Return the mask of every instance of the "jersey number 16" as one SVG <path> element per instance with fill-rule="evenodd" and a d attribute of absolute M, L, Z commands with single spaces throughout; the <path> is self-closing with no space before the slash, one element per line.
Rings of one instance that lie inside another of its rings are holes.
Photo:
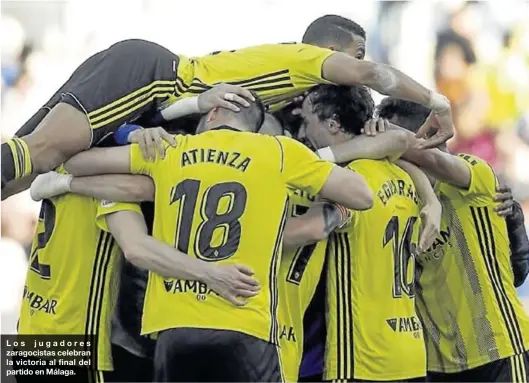
<path fill-rule="evenodd" d="M 408 273 L 410 263 L 414 264 L 415 260 L 414 255 L 416 246 L 412 241 L 413 232 L 417 217 L 409 217 L 406 222 L 402 237 L 399 237 L 399 216 L 393 216 L 387 224 L 383 241 L 383 248 L 392 242 L 393 246 L 394 271 L 393 294 L 393 298 L 401 298 L 404 294 L 411 298 L 415 297 L 415 278 L 414 267 L 412 267 L 411 274 L 411 279 Z"/>

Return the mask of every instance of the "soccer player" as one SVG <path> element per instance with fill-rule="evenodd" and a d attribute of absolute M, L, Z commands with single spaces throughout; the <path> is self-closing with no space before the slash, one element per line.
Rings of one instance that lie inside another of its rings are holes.
<path fill-rule="evenodd" d="M 233 83 L 221 96 L 234 101 L 234 93 L 244 95 L 243 87 L 254 90 L 272 110 L 284 106 L 286 101 L 318 84 L 329 83 L 352 85 L 363 84 L 385 94 L 419 102 L 432 108 L 441 126 L 436 136 L 428 141 L 427 146 L 436 145 L 452 136 L 453 131 L 450 104 L 446 98 L 423 87 L 404 74 L 389 66 L 358 60 L 343 53 L 304 44 L 279 44 L 265 45 L 193 58 L 176 55 L 156 44 L 140 40 L 126 40 L 118 43 L 86 60 L 72 75 L 43 108 L 30 119 L 14 138 L 2 145 L 2 189 L 4 198 L 29 186 L 28 180 L 11 186 L 9 190 L 4 189 L 11 181 L 52 170 L 76 153 L 93 146 L 124 123 L 142 120 L 142 124 L 157 124 L 162 119 L 172 119 L 181 115 L 182 111 L 206 112 L 201 104 L 186 98 L 202 93 L 220 82 Z"/>
<path fill-rule="evenodd" d="M 368 209 L 373 199 L 361 177 L 352 172 L 320 160 L 304 146 L 287 137 L 272 137 L 250 133 L 260 129 L 264 115 L 263 105 L 257 100 L 248 108 L 244 108 L 238 113 L 222 108 L 212 110 L 200 123 L 207 126 L 206 132 L 195 136 L 178 136 L 176 148 L 168 147 L 164 158 L 149 163 L 143 159 L 137 146 L 93 150 L 78 154 L 66 164 L 68 170 L 77 175 L 100 173 L 132 173 L 149 175 L 155 182 L 155 213 L 154 236 L 194 257 L 222 264 L 243 260 L 253 269 L 262 289 L 259 295 L 249 300 L 245 308 L 234 310 L 209 292 L 209 286 L 202 286 L 198 297 L 178 280 L 166 279 L 154 273 L 150 274 L 144 311 L 142 330 L 144 334 L 158 333 L 155 362 L 155 379 L 159 381 L 222 380 L 276 381 L 281 378 L 277 350 L 278 338 L 277 309 L 277 275 L 286 215 L 287 185 L 337 202 L 352 209 Z M 200 361 L 205 354 L 212 363 L 205 370 Z M 263 216 L 267 217 L 267 224 L 255 225 Z"/>
<path fill-rule="evenodd" d="M 510 256 L 508 234 L 505 219 L 496 214 L 494 198 L 498 181 L 491 167 L 481 159 L 467 154 L 451 155 L 444 146 L 438 149 L 431 149 L 424 151 L 410 150 L 404 157 L 422 167 L 435 181 L 435 187 L 443 206 L 443 217 L 440 235 L 429 250 L 418 257 L 417 307 L 424 325 L 428 360 L 428 373 L 430 381 L 475 381 L 526 382 L 528 378 L 529 320 L 516 293 Z M 394 99 L 385 99 L 380 106 L 378 113 L 399 125 L 415 132 L 428 116 L 429 110 L 416 104 Z"/>
<path fill-rule="evenodd" d="M 119 277 L 119 249 L 114 239 L 103 226 L 96 224 L 96 216 L 122 212 L 128 229 L 126 244 L 134 243 L 134 249 L 124 248 L 127 258 L 131 261 L 169 276 L 202 281 L 228 299 L 235 301 L 237 295 L 246 295 L 251 288 L 243 292 L 236 292 L 226 282 L 235 279 L 242 282 L 252 272 L 235 270 L 233 265 L 224 270 L 202 261 L 180 256 L 178 251 L 147 236 L 147 230 L 138 225 L 131 227 L 133 222 L 144 222 L 137 204 L 117 204 L 73 194 L 67 194 L 43 201 L 37 231 L 32 248 L 20 315 L 18 334 L 63 335 L 81 335 L 87 343 L 84 356 L 88 363 L 88 367 L 76 367 L 76 382 L 94 382 L 103 381 L 103 376 L 113 369 L 110 347 L 110 321 L 113 313 Z M 116 183 L 123 185 L 130 184 L 130 176 L 116 175 Z M 113 231 L 119 242 L 124 237 L 117 224 L 113 222 L 115 226 Z M 73 225 L 71 217 L 76 217 Z M 38 378 L 32 376 L 30 382 Z"/>
<path fill-rule="evenodd" d="M 410 381 L 423 379 L 426 373 L 426 358 L 421 326 L 415 311 L 414 270 L 414 258 L 418 235 L 419 199 L 414 183 L 408 174 L 388 159 L 378 161 L 360 160 L 351 162 L 348 167 L 365 176 L 370 187 L 376 197 L 373 208 L 367 211 L 353 212 L 351 222 L 342 229 L 336 231 L 329 238 L 329 255 L 327 270 L 327 337 L 324 380 Z M 364 114 L 372 114 L 374 105 L 366 89 L 328 86 L 320 86 L 312 91 L 303 102 L 302 114 L 303 124 L 299 134 L 317 149 L 349 141 L 352 146 L 365 125 L 358 123 L 359 108 Z M 403 150 L 391 154 L 390 159 L 396 159 L 407 149 L 405 145 Z M 432 192 L 427 203 L 439 204 Z M 354 97 L 355 93 L 360 93 L 361 97 Z"/>
<path fill-rule="evenodd" d="M 347 224 L 349 215 L 337 205 L 315 202 L 318 198 L 296 190 L 291 192 L 289 200 L 289 214 L 292 218 L 287 221 L 284 243 L 285 249 L 281 262 L 279 277 L 280 305 L 279 315 L 281 328 L 280 340 L 282 361 L 287 382 L 299 381 L 301 359 L 303 354 L 306 328 L 304 321 L 308 307 L 313 301 L 324 267 L 329 235 L 336 229 Z M 398 131 L 389 131 L 379 135 L 375 140 L 363 135 L 356 139 L 358 143 L 354 158 L 380 159 L 402 153 L 407 149 L 408 143 Z M 347 98 L 347 110 L 341 110 L 340 120 L 348 126 L 362 127 L 371 119 L 374 107 L 371 99 L 365 89 L 353 87 Z M 306 327 L 313 328 L 321 318 L 313 317 Z M 311 381 L 321 381 L 321 377 L 312 376 Z M 307 96 L 312 98 L 312 93 L 318 93 L 318 87 Z M 316 365 L 311 370 L 321 374 Z M 325 315 L 322 310 L 319 316 Z"/>

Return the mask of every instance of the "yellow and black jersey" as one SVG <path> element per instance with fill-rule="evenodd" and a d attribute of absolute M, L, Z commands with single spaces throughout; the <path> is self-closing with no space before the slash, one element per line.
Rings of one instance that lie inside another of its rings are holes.
<path fill-rule="evenodd" d="M 215 52 L 208 56 L 188 58 L 180 56 L 178 68 L 178 77 L 176 85 L 176 98 L 169 100 L 172 102 L 185 97 L 195 96 L 209 89 L 219 83 L 227 83 L 239 85 L 256 92 L 265 104 L 273 111 L 283 106 L 285 101 L 290 99 L 317 85 L 331 83 L 322 77 L 322 66 L 325 60 L 336 52 L 315 46 L 298 43 L 286 43 L 284 44 L 272 44 L 256 46 L 232 51 L 225 51 Z"/>
<path fill-rule="evenodd" d="M 522 353 L 529 348 L 529 320 L 515 290 L 510 259 L 509 242 L 505 219 L 495 214 L 493 198 L 496 192 L 497 179 L 493 171 L 485 161 L 473 156 L 463 154 L 459 157 L 467 164 L 471 173 L 471 183 L 467 190 L 444 183 L 437 183 L 436 189 L 443 207 L 441 233 L 432 247 L 418 258 L 418 284 L 417 307 L 424 325 L 428 356 L 428 370 L 435 372 L 458 372 L 470 369 L 504 358 Z M 525 370 L 521 362 L 519 368 Z"/>
<path fill-rule="evenodd" d="M 327 276 L 327 335 L 324 380 L 341 380 L 358 379 L 370 381 L 403 380 L 425 376 L 426 370 L 426 358 L 422 327 L 415 311 L 414 262 L 414 248 L 417 242 L 419 226 L 419 203 L 414 185 L 408 174 L 390 161 L 357 160 L 351 163 L 349 167 L 364 176 L 375 197 L 372 209 L 352 212 L 352 222 L 344 228 L 336 231 L 329 237 Z"/>
<path fill-rule="evenodd" d="M 279 312 L 280 334 L 279 338 L 283 371 L 287 382 L 297 382 L 300 364 L 303 352 L 304 338 L 304 332 L 303 323 L 304 315 L 313 297 L 324 267 L 327 239 L 314 244 L 308 245 L 292 251 L 284 251 L 281 259 L 279 275 Z M 305 214 L 316 198 L 300 190 L 290 190 L 289 195 L 288 217 L 296 217 Z"/>
<path fill-rule="evenodd" d="M 193 327 L 239 331 L 276 344 L 278 335 L 277 308 L 278 302 L 277 279 L 282 248 L 283 231 L 287 213 L 287 187 L 299 188 L 313 195 L 318 193 L 335 165 L 320 159 L 305 146 L 287 137 L 274 137 L 258 134 L 223 129 L 206 132 L 195 136 L 176 136 L 177 148 L 167 147 L 165 158 L 150 162 L 144 160 L 137 145 L 131 145 L 131 173 L 150 175 L 155 184 L 155 213 L 153 237 L 176 248 L 192 257 L 221 264 L 238 263 L 252 267 L 261 286 L 260 294 L 250 299 L 245 307 L 236 307 L 216 295 L 207 285 L 199 282 L 167 279 L 150 272 L 143 314 L 142 333 L 154 333 L 170 328 Z"/>
<path fill-rule="evenodd" d="M 18 330 L 18 334 L 73 335 L 84 336 L 87 342 L 86 350 L 90 355 L 90 368 L 104 371 L 113 370 L 110 339 L 111 318 L 117 294 L 119 278 L 118 268 L 119 260 L 119 249 L 111 235 L 99 229 L 95 222 L 99 210 L 137 210 L 136 205 L 101 202 L 91 198 L 72 194 L 67 194 L 43 201 L 36 233 L 33 243 L 24 291 Z"/>

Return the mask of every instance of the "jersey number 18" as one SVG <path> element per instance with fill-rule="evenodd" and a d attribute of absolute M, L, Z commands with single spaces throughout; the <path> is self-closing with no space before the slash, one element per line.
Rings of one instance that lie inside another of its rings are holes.
<path fill-rule="evenodd" d="M 195 209 L 200 197 L 200 210 L 201 220 L 196 231 L 193 247 L 195 254 L 200 258 L 206 261 L 217 261 L 229 258 L 237 251 L 240 243 L 241 225 L 239 220 L 245 211 L 247 200 L 247 192 L 244 186 L 237 182 L 225 182 L 216 184 L 206 189 L 203 194 L 199 196 L 201 181 L 193 179 L 186 179 L 171 189 L 170 205 L 180 200 L 175 239 L 175 246 L 182 252 L 189 253 L 191 233 Z M 223 231 L 223 237 L 220 245 L 216 246 L 211 245 L 214 233 L 218 229 Z M 225 212 L 217 213 L 221 199 L 227 199 L 227 208 Z"/>

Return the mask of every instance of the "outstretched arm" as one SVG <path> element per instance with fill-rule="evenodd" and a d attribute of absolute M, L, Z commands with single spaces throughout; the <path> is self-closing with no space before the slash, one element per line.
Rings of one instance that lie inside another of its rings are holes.
<path fill-rule="evenodd" d="M 387 65 L 356 59 L 343 53 L 335 53 L 324 61 L 322 69 L 323 77 L 327 80 L 340 85 L 365 85 L 382 94 L 418 103 L 432 109 L 440 125 L 439 129 L 436 135 L 428 139 L 426 147 L 435 147 L 453 137 L 453 125 L 450 104 L 447 98 L 429 90 L 398 70 Z M 425 133 L 426 127 L 418 132 L 419 137 Z"/>

